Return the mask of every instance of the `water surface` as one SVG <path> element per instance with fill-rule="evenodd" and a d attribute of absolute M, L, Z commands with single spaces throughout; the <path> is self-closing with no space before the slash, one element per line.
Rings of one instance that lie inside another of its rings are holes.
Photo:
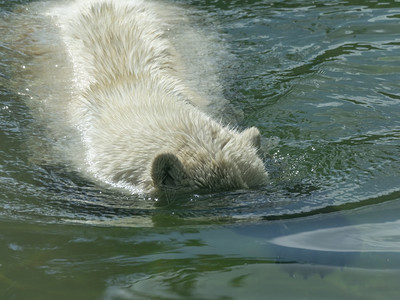
<path fill-rule="evenodd" d="M 166 201 L 156 201 L 147 197 L 128 194 L 88 180 L 67 163 L 56 163 L 54 146 L 68 143 L 49 138 L 47 125 L 36 118 L 42 111 L 33 109 L 31 99 L 45 94 L 50 87 L 46 84 L 38 85 L 35 72 L 29 73 L 37 62 L 14 44 L 28 44 L 27 36 L 36 29 L 30 26 L 25 37 L 8 20 L 26 19 L 34 13 L 26 9 L 27 1 L 0 1 L 0 205 L 0 297 L 6 299 L 99 299 L 264 299 L 268 295 L 274 299 L 394 299 L 398 293 L 398 280 L 400 273 L 400 221 L 398 217 L 400 194 L 400 39 L 399 31 L 400 3 L 395 1 L 180 1 L 173 2 L 186 10 L 191 26 L 209 38 L 209 45 L 197 54 L 207 58 L 198 73 L 214 75 L 219 84 L 210 87 L 206 76 L 192 77 L 205 92 L 216 91 L 230 101 L 231 111 L 226 115 L 243 127 L 256 126 L 262 133 L 265 164 L 271 175 L 271 184 L 256 190 L 231 192 L 208 195 L 173 195 Z"/>

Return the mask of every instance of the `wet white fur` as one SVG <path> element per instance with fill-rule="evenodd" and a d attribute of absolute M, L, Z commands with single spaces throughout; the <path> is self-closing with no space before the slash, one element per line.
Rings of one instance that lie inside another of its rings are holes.
<path fill-rule="evenodd" d="M 255 127 L 241 132 L 221 125 L 199 109 L 205 102 L 185 85 L 179 56 L 166 36 L 163 22 L 156 4 L 143 1 L 98 0 L 72 4 L 73 9 L 66 15 L 60 10 L 59 23 L 74 66 L 77 94 L 71 106 L 71 119 L 80 129 L 85 147 L 86 167 L 91 175 L 109 183 L 121 186 L 127 185 L 137 187 L 141 192 L 149 193 L 171 189 L 183 191 L 240 189 L 266 184 L 268 176 L 257 153 L 261 137 Z"/>

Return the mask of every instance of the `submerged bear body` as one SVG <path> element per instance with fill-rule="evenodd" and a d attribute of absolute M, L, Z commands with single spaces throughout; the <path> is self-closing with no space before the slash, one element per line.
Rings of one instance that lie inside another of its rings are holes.
<path fill-rule="evenodd" d="M 268 177 L 258 153 L 260 142 L 260 134 L 256 128 L 250 128 L 242 132 L 223 125 L 199 109 L 200 98 L 186 85 L 178 52 L 168 40 L 154 5 L 143 1 L 98 0 L 76 5 L 77 9 L 65 16 L 59 16 L 60 29 L 73 65 L 77 91 L 71 105 L 71 121 L 79 130 L 84 148 L 87 173 L 103 181 L 121 186 L 125 184 L 133 185 L 146 194 L 168 190 L 185 191 L 212 191 L 247 188 L 266 184 Z"/>

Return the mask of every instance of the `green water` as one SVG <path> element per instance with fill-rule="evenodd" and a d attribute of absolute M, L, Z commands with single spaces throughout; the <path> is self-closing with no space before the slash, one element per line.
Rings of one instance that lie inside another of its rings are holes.
<path fill-rule="evenodd" d="M 400 257 L 400 71 L 400 1 L 174 1 L 186 10 L 194 27 L 224 43 L 226 59 L 217 52 L 219 72 L 224 95 L 243 117 L 238 118 L 239 126 L 257 126 L 262 132 L 266 166 L 271 175 L 271 184 L 258 190 L 229 192 L 220 194 L 177 196 L 164 203 L 115 191 L 88 181 L 67 165 L 38 162 L 37 154 L 46 155 L 46 128 L 40 124 L 26 104 L 29 81 L 15 89 L 27 60 L 26 54 L 11 46 L 9 37 L 15 29 L 2 20 L 0 28 L 0 299 L 396 299 L 399 293 Z M 17 19 L 26 14 L 25 1 L 0 1 L 1 20 Z"/>

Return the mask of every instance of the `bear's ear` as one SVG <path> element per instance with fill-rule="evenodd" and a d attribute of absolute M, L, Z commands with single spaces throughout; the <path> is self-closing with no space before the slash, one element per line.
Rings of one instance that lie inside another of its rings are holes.
<path fill-rule="evenodd" d="M 168 187 L 172 188 L 180 185 L 183 177 L 184 172 L 183 165 L 175 155 L 170 153 L 163 153 L 157 155 L 153 161 L 151 169 L 151 176 L 153 183 L 155 187 L 163 188 Z"/>
<path fill-rule="evenodd" d="M 251 145 L 255 147 L 256 149 L 260 149 L 261 147 L 261 136 L 259 131 L 256 127 L 252 127 L 245 130 L 241 133 L 241 137 L 245 140 L 249 141 Z"/>

